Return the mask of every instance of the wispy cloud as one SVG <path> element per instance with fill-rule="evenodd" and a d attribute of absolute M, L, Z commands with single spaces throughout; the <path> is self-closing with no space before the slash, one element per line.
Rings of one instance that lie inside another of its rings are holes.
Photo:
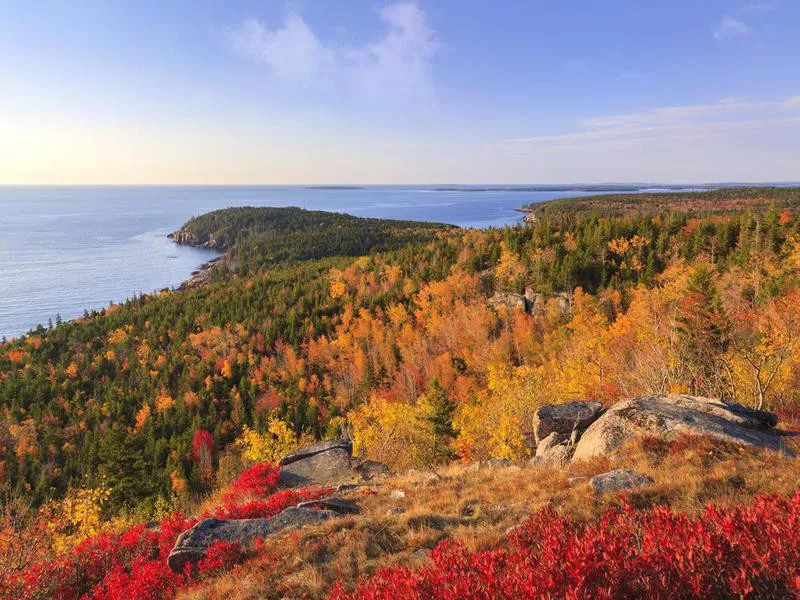
<path fill-rule="evenodd" d="M 768 102 L 729 98 L 714 103 L 660 107 L 633 113 L 585 118 L 581 123 L 582 128 L 571 132 L 530 136 L 506 141 L 548 148 L 617 142 L 638 142 L 646 140 L 664 140 L 693 139 L 699 136 L 710 136 L 772 128 L 787 124 L 796 125 L 800 122 L 800 116 L 795 114 L 800 108 L 800 95 L 785 100 Z"/>
<path fill-rule="evenodd" d="M 785 108 L 790 109 L 796 109 L 800 110 L 800 95 L 788 99 L 784 104 Z"/>
<path fill-rule="evenodd" d="M 731 16 L 726 16 L 713 32 L 713 36 L 718 42 L 722 42 L 745 36 L 750 33 L 750 27 L 738 18 Z"/>
<path fill-rule="evenodd" d="M 779 4 L 778 0 L 753 0 L 746 3 L 740 9 L 742 13 L 761 14 L 770 12 L 778 8 Z"/>
<path fill-rule="evenodd" d="M 429 25 L 425 13 L 414 3 L 401 2 L 385 6 L 377 13 L 386 30 L 374 41 L 358 46 L 349 46 L 321 39 L 298 12 L 288 12 L 282 26 L 271 28 L 258 19 L 248 19 L 230 28 L 226 34 L 234 50 L 243 56 L 256 60 L 266 65 L 277 78 L 306 87 L 329 86 L 348 89 L 354 94 L 376 100 L 392 99 L 397 102 L 434 98 L 435 86 L 432 73 L 432 60 L 440 45 L 436 34 Z"/>
<path fill-rule="evenodd" d="M 714 116 L 737 113 L 764 107 L 766 103 L 755 103 L 746 99 L 726 98 L 715 103 L 658 107 L 639 112 L 616 115 L 587 118 L 582 122 L 586 127 L 597 128 L 613 127 L 623 125 L 631 125 L 653 123 Z"/>

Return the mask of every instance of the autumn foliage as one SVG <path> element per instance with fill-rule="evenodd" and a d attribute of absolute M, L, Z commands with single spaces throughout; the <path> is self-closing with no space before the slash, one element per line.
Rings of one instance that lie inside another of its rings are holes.
<path fill-rule="evenodd" d="M 189 575 L 171 573 L 151 555 L 167 553 L 179 532 L 194 522 L 175 511 L 216 493 L 197 517 L 247 518 L 269 516 L 322 490 L 274 491 L 278 470 L 267 465 L 310 440 L 352 435 L 357 456 L 381 461 L 398 470 L 436 467 L 453 459 L 528 458 L 532 415 L 540 404 L 590 398 L 608 404 L 628 396 L 677 392 L 714 396 L 777 412 L 786 420 L 800 416 L 800 220 L 796 219 L 799 191 L 780 188 L 745 197 L 733 189 L 695 196 L 608 196 L 540 207 L 531 225 L 484 230 L 370 220 L 290 209 L 241 209 L 193 219 L 187 227 L 202 239 L 216 238 L 232 260 L 207 286 L 143 296 L 0 345 L 0 496 L 29 507 L 39 517 L 20 526 L 4 504 L 0 529 L 3 593 L 14 596 L 121 597 L 125 588 L 143 597 L 193 584 Z M 462 582 L 458 565 L 473 565 L 475 590 L 526 590 L 503 561 L 533 556 L 546 567 L 518 575 L 560 595 L 658 593 L 670 588 L 721 595 L 796 589 L 796 558 L 774 554 L 793 547 L 784 524 L 795 518 L 797 500 L 764 499 L 736 516 L 741 526 L 711 512 L 703 519 L 662 512 L 610 514 L 598 523 L 581 524 L 544 512 L 526 526 L 553 547 L 516 534 L 490 551 L 469 554 L 459 546 L 444 546 L 431 567 L 401 577 L 394 570 L 360 586 L 358 594 L 382 596 L 382 576 L 413 595 L 425 592 L 448 573 Z M 694 528 L 706 533 L 684 553 L 665 542 L 664 556 L 642 542 L 657 536 L 657 524 L 681 540 Z M 768 551 L 748 524 L 754 510 L 776 542 Z M 495 292 L 524 294 L 524 310 L 488 302 Z M 208 570 L 215 572 L 242 549 L 219 547 L 209 559 Z M 715 562 L 727 569 L 724 581 L 703 570 Z M 599 555 L 615 566 L 603 575 L 593 570 Z M 155 517 L 159 528 L 131 527 Z M 661 580 L 641 579 L 650 566 Z M 594 578 L 583 586 L 577 578 L 583 572 Z M 255 462 L 225 489 L 233 474 Z M 573 565 L 556 574 L 556 564 Z"/>
<path fill-rule="evenodd" d="M 544 508 L 493 546 L 473 553 L 457 542 L 444 542 L 430 553 L 431 564 L 415 569 L 399 567 L 383 569 L 371 577 L 361 580 L 351 594 L 340 584 L 330 595 L 331 600 L 428 599 L 610 598 L 758 598 L 762 599 L 789 598 L 800 596 L 800 492 L 792 497 L 760 496 L 752 506 L 733 508 L 709 506 L 702 515 L 692 516 L 677 514 L 664 507 L 637 512 L 630 507 L 606 512 L 597 522 L 576 522 Z"/>
<path fill-rule="evenodd" d="M 120 533 L 106 532 L 89 536 L 67 551 L 58 553 L 52 560 L 41 560 L 32 564 L 20 564 L 16 570 L 3 570 L 0 574 L 0 598 L 53 598 L 66 599 L 91 598 L 107 600 L 120 600 L 131 598 L 150 600 L 173 597 L 177 590 L 212 576 L 236 564 L 245 554 L 244 549 L 232 544 L 216 544 L 198 565 L 197 572 L 173 573 L 167 565 L 166 559 L 179 534 L 210 515 L 219 518 L 268 518 L 301 501 L 320 498 L 331 490 L 321 488 L 304 488 L 297 490 L 283 490 L 270 494 L 276 484 L 279 471 L 275 466 L 258 464 L 245 471 L 222 496 L 222 504 L 191 519 L 176 511 L 164 517 L 155 524 L 140 524 Z"/>

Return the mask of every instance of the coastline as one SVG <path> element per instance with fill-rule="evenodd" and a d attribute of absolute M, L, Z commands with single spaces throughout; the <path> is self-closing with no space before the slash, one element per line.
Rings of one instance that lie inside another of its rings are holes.
<path fill-rule="evenodd" d="M 211 282 L 215 271 L 219 269 L 224 263 L 225 255 L 221 255 L 206 262 L 199 266 L 198 269 L 191 273 L 189 278 L 182 282 L 177 289 L 181 290 L 186 289 L 190 289 L 204 286 Z"/>
<path fill-rule="evenodd" d="M 177 289 L 182 290 L 195 288 L 204 286 L 210 283 L 213 278 L 215 271 L 219 269 L 225 262 L 226 255 L 223 249 L 219 248 L 213 238 L 201 240 L 193 233 L 182 228 L 167 234 L 167 236 L 175 245 L 214 250 L 221 254 L 203 263 L 195 270 L 191 272 L 190 276 L 179 285 Z"/>

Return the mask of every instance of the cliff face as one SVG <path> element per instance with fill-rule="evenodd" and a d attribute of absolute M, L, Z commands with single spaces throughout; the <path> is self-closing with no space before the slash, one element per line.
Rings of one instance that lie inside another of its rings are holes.
<path fill-rule="evenodd" d="M 220 246 L 214 238 L 213 236 L 203 235 L 199 235 L 195 232 L 183 229 L 181 229 L 170 234 L 169 237 L 178 244 L 220 250 L 226 249 Z"/>

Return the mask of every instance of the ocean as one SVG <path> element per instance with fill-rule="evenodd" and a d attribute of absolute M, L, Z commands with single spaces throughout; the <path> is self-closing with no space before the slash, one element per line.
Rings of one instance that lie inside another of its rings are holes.
<path fill-rule="evenodd" d="M 199 266 L 216 255 L 214 251 L 178 246 L 165 236 L 180 227 L 188 218 L 216 209 L 234 206 L 294 206 L 347 213 L 360 216 L 445 222 L 465 227 L 503 226 L 520 222 L 522 214 L 515 210 L 525 204 L 559 197 L 587 195 L 583 192 L 553 191 L 520 191 L 523 186 L 456 186 L 377 186 L 325 188 L 298 186 L 0 186 L 0 337 L 12 338 L 57 318 L 68 320 L 135 295 L 178 286 Z"/>

